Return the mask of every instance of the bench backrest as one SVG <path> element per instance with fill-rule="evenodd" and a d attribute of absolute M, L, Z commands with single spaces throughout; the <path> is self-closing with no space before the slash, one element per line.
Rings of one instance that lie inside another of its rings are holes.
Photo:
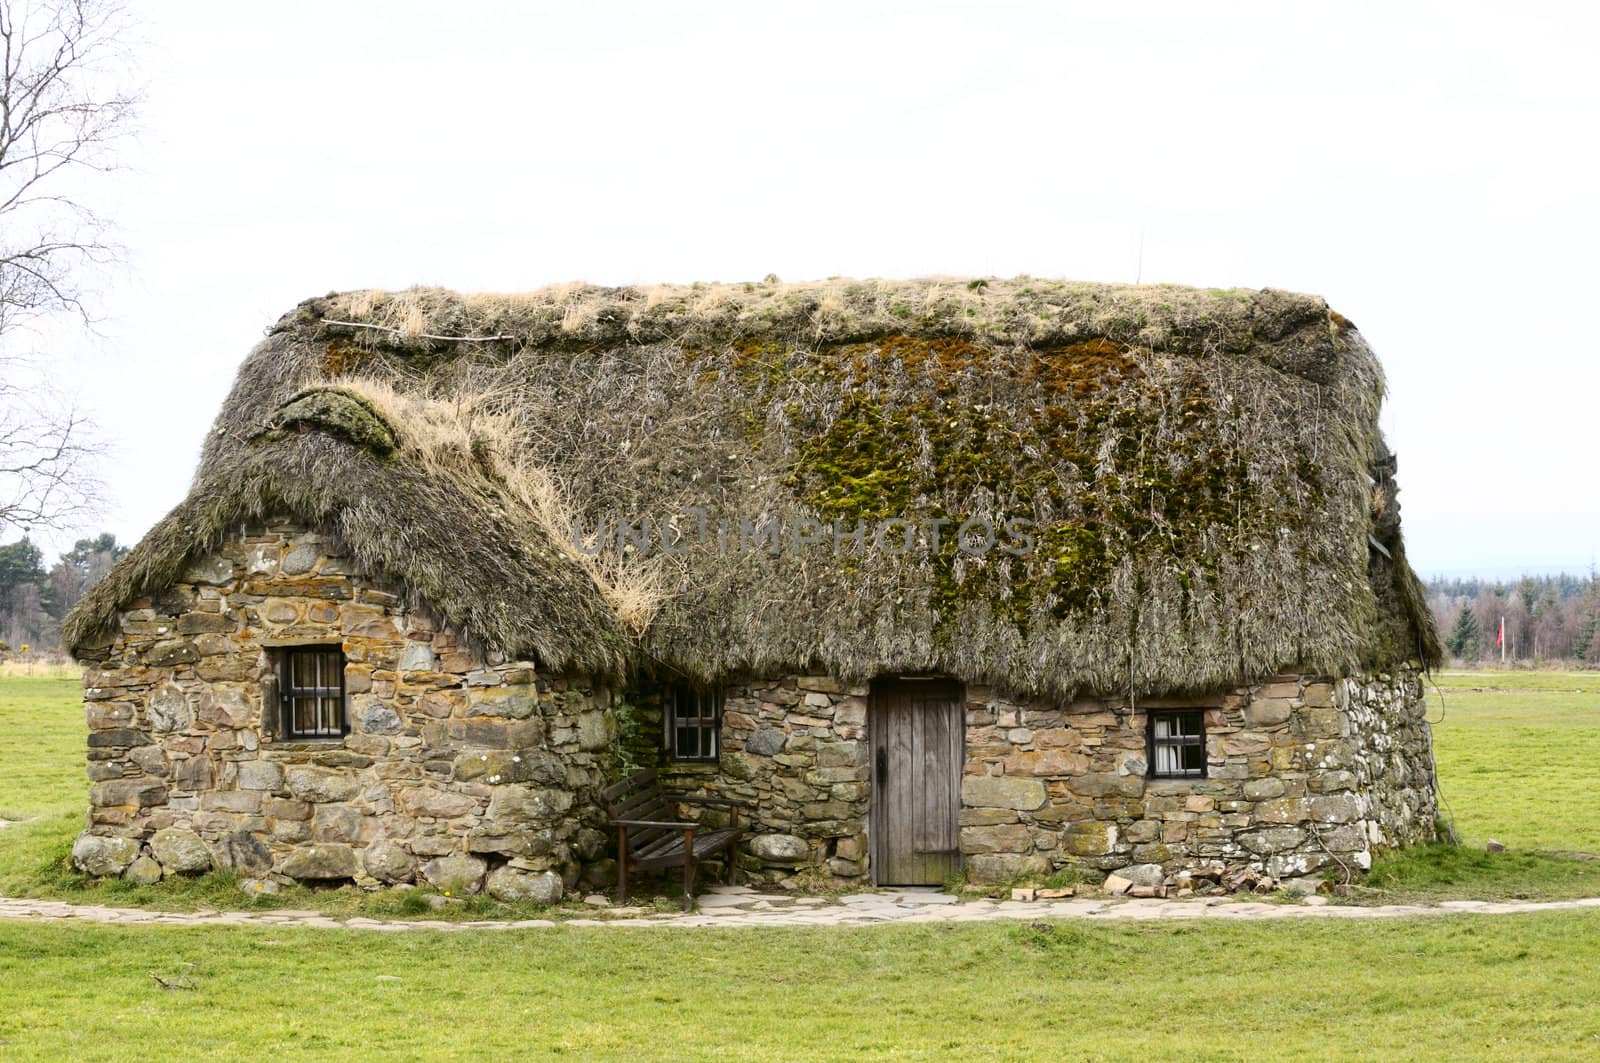
<path fill-rule="evenodd" d="M 611 820 L 677 821 L 679 817 L 676 810 L 667 800 L 663 792 L 655 769 L 648 769 L 632 775 L 602 791 Z M 629 850 L 635 852 L 664 835 L 676 832 L 663 828 L 648 828 L 630 827 L 627 836 Z"/>

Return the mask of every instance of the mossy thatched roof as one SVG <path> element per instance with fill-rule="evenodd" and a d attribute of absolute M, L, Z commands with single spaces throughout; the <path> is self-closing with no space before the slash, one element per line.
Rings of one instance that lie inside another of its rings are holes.
<path fill-rule="evenodd" d="M 487 647 L 557 667 L 609 671 L 640 663 L 706 680 L 748 669 L 822 669 L 854 679 L 887 672 L 940 671 L 1025 692 L 1198 690 L 1292 668 L 1335 674 L 1437 653 L 1436 636 L 1403 553 L 1390 459 L 1377 432 L 1382 372 L 1357 330 L 1318 298 L 1284 292 L 1096 285 L 1024 279 L 594 288 L 575 284 L 514 296 L 463 296 L 434 289 L 339 294 L 302 303 L 246 360 L 209 440 L 191 494 L 83 603 L 66 628 L 74 647 L 101 633 L 123 601 L 178 579 L 185 564 L 240 521 L 285 511 L 339 536 L 364 563 Z M 486 427 L 452 466 L 425 438 L 440 413 L 468 409 Z M 616 526 L 650 520 L 679 529 L 671 557 L 617 544 Z M 642 587 L 651 604 L 648 625 L 619 623 L 619 602 Z M 594 559 L 571 546 L 570 516 L 592 546 L 604 521 L 613 545 Z M 532 505 L 522 473 L 532 470 L 560 496 Z M 904 519 L 922 530 L 906 545 Z"/>

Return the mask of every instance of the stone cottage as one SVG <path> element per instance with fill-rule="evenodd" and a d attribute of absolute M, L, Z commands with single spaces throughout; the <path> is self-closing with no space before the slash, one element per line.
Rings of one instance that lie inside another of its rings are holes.
<path fill-rule="evenodd" d="M 598 792 L 624 772 L 653 765 L 684 790 L 745 803 L 744 871 L 771 881 L 806 872 L 890 884 L 1143 867 L 1144 874 L 1247 867 L 1276 878 L 1367 867 L 1374 850 L 1434 837 L 1436 787 L 1419 674 L 1439 648 L 1401 537 L 1393 461 L 1376 428 L 1383 387 L 1379 365 L 1353 325 L 1319 299 L 1287 292 L 1108 286 L 1022 278 L 598 288 L 574 284 L 513 296 L 362 292 L 309 300 L 282 319 L 243 363 L 185 499 L 97 586 L 68 622 L 67 643 L 84 665 L 92 807 L 74 857 L 85 872 L 147 879 L 226 866 L 248 881 L 416 882 L 546 901 L 608 877 L 612 841 Z"/>

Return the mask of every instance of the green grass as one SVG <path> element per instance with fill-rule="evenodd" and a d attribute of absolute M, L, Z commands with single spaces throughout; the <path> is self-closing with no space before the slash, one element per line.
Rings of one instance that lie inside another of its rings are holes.
<path fill-rule="evenodd" d="M 1600 816 L 1596 816 L 1596 788 L 1600 783 L 1600 673 L 1525 672 L 1445 673 L 1436 677 L 1438 690 L 1430 689 L 1430 719 L 1441 720 L 1433 729 L 1444 809 L 1463 841 L 1480 846 L 1491 837 L 1515 849 L 1600 851 Z"/>
<path fill-rule="evenodd" d="M 1447 692 L 1454 690 L 1480 690 L 1511 692 L 1568 692 L 1600 694 L 1600 671 L 1573 672 L 1523 669 L 1446 671 L 1433 673 L 1432 682 Z"/>
<path fill-rule="evenodd" d="M 1600 911 L 1505 917 L 1457 916 L 1408 921 L 1172 925 L 992 924 L 839 929 L 605 930 L 383 934 L 235 928 L 191 929 L 0 924 L 0 971 L 12 972 L 0 1018 L 6 1059 L 230 1059 L 290 1055 L 322 1059 L 484 1059 L 499 1056 L 594 1059 L 914 1059 L 1593 1058 L 1600 1050 L 1600 1011 L 1592 1007 L 1594 970 L 1600 969 Z M 149 973 L 192 978 L 193 991 L 163 991 Z"/>
<path fill-rule="evenodd" d="M 55 868 L 70 850 L 72 840 L 86 823 L 88 784 L 85 772 L 85 732 L 79 682 L 75 679 L 0 675 L 0 819 L 14 821 L 0 832 L 0 893 L 27 894 L 56 885 Z"/>
<path fill-rule="evenodd" d="M 8 676 L 0 679 L 0 818 L 19 821 L 40 814 L 57 814 L 69 808 L 81 818 L 87 807 L 88 784 L 85 774 L 85 730 L 79 683 L 76 679 Z"/>
<path fill-rule="evenodd" d="M 1431 902 L 1454 898 L 1494 900 L 1553 899 L 1600 896 L 1600 861 L 1575 860 L 1559 854 L 1578 852 L 1600 853 L 1600 821 L 1593 816 L 1595 787 L 1600 781 L 1600 673 L 1506 672 L 1438 673 L 1428 691 L 1443 812 L 1464 844 L 1419 847 L 1382 857 L 1353 895 L 1361 903 Z M 1485 853 L 1483 844 L 1492 837 L 1511 848 L 1503 853 Z"/>
<path fill-rule="evenodd" d="M 1372 870 L 1354 889 L 1352 898 L 1362 903 L 1425 903 L 1451 899 L 1502 900 L 1549 900 L 1600 897 L 1600 860 L 1583 860 L 1537 852 L 1512 850 L 1493 854 L 1465 845 L 1440 844 L 1414 847 L 1377 860 Z"/>

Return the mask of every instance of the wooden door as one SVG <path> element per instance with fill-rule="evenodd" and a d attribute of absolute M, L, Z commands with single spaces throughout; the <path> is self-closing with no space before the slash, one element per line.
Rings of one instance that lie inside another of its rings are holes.
<path fill-rule="evenodd" d="M 889 885 L 941 884 L 960 870 L 959 833 L 960 783 L 964 754 L 962 692 L 960 684 L 947 680 L 902 680 L 874 683 L 868 731 L 872 745 L 872 870 L 874 883 Z"/>

